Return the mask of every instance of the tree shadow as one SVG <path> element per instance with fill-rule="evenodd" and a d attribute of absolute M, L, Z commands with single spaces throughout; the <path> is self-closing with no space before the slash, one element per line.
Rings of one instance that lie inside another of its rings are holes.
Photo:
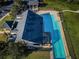
<path fill-rule="evenodd" d="M 39 3 L 39 7 L 45 7 L 49 4 L 46 3 Z"/>
<path fill-rule="evenodd" d="M 33 48 L 30 49 L 28 48 L 29 46 L 28 47 L 26 43 L 22 44 L 23 43 L 19 43 L 15 45 L 17 45 L 16 48 L 17 46 L 16 50 L 17 49 L 16 53 L 17 51 L 16 55 L 17 59 L 18 59 L 19 56 L 20 58 L 21 59 L 22 59 L 22 56 L 25 57 L 29 56 L 31 54 L 33 53 L 31 52 L 38 51 L 39 48 L 37 48 L 30 46 Z"/>
<path fill-rule="evenodd" d="M 8 56 L 12 58 L 18 59 L 22 59 L 27 57 L 34 52 L 41 51 L 39 50 L 44 51 L 46 51 L 46 49 L 36 48 L 35 47 L 32 49 L 27 49 L 29 48 L 25 45 L 20 43 L 18 44 L 17 44 L 13 42 L 9 42 L 6 44 L 8 44 L 6 48 L 3 52 L 2 54 L 1 52 L 0 59 L 4 59 L 8 57 Z M 47 50 L 48 50 L 48 49 L 47 48 Z"/>
<path fill-rule="evenodd" d="M 35 47 L 32 49 L 27 49 L 27 47 L 24 47 L 24 51 L 21 53 L 21 57 L 22 55 L 27 57 L 28 56 L 32 53 L 32 52 L 40 50 L 38 49 L 40 48 L 35 48 Z"/>
<path fill-rule="evenodd" d="M 7 1 L 5 2 L 0 2 L 0 5 L 3 6 L 7 6 L 13 3 L 13 1 Z"/>
<path fill-rule="evenodd" d="M 7 47 L 7 43 L 2 41 L 0 41 L 0 53 Z"/>

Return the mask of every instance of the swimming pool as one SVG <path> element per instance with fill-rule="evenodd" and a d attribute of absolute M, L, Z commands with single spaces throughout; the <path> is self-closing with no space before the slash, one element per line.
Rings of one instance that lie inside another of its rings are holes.
<path fill-rule="evenodd" d="M 48 13 L 40 15 L 43 17 L 44 31 L 45 32 L 50 32 L 51 36 L 52 43 L 53 49 L 52 47 L 54 55 L 54 59 L 66 59 L 66 57 L 64 47 L 62 40 L 62 37 L 59 24 L 56 20 L 54 16 L 52 15 L 49 14 L 51 13 Z"/>

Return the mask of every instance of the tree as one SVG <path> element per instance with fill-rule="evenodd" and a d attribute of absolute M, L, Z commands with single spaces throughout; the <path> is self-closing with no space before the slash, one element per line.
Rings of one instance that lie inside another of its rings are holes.
<path fill-rule="evenodd" d="M 22 1 L 20 0 L 14 0 L 14 3 L 12 8 L 11 9 L 11 14 L 12 16 L 16 16 L 18 13 L 22 8 Z"/>
<path fill-rule="evenodd" d="M 22 1 L 20 0 L 14 0 L 14 4 L 18 6 L 20 8 L 22 5 Z"/>
<path fill-rule="evenodd" d="M 72 3 L 73 2 L 77 2 L 78 4 L 79 0 L 65 0 L 68 2 Z"/>

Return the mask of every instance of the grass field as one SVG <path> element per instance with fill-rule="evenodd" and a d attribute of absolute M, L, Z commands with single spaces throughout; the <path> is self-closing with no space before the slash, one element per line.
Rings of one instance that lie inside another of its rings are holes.
<path fill-rule="evenodd" d="M 7 37 L 5 34 L 0 34 L 0 41 L 6 41 Z"/>
<path fill-rule="evenodd" d="M 3 56 L 3 58 L 2 59 L 15 59 L 13 58 L 18 59 L 50 59 L 50 52 L 48 51 L 34 51 L 27 56 L 25 55 L 26 56 L 21 55 L 23 56 L 19 56 L 11 55 L 13 54 Z M 28 52 L 29 52 L 29 51 L 28 50 Z M 26 52 L 26 54 L 27 54 L 27 53 Z M 1 59 L 1 57 L 0 58 Z"/>
<path fill-rule="evenodd" d="M 79 14 L 72 13 L 66 12 L 64 14 L 64 23 L 63 21 L 64 25 L 64 28 L 66 33 L 68 33 L 67 37 L 66 35 L 68 46 L 69 46 L 69 50 L 72 50 L 71 43 L 73 46 L 73 50 L 75 51 L 72 52 L 70 53 L 73 54 L 73 52 L 76 54 L 77 59 L 79 59 Z"/>
<path fill-rule="evenodd" d="M 65 1 L 64 2 L 60 0 L 61 1 L 57 0 L 45 0 L 45 2 L 47 5 L 43 7 L 38 8 L 41 9 L 47 10 L 48 9 L 58 10 L 60 10 L 58 11 L 67 9 L 74 10 L 79 10 L 79 4 L 77 3 L 69 3 Z"/>
<path fill-rule="evenodd" d="M 35 51 L 30 54 L 25 58 L 23 59 L 50 59 L 50 51 Z"/>

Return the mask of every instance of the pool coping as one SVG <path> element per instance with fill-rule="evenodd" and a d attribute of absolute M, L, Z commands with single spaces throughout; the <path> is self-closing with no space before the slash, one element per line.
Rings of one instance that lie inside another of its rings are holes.
<path fill-rule="evenodd" d="M 50 13 L 52 15 L 54 15 L 54 16 L 59 24 L 60 24 L 60 29 L 62 37 L 62 39 L 64 46 L 66 57 L 66 59 L 71 59 L 71 57 L 69 53 L 68 47 L 66 41 L 66 39 L 64 33 L 64 29 L 63 28 L 61 19 L 59 15 L 59 11 L 49 10 L 41 10 L 36 13 L 38 14 Z M 49 59 L 54 59 L 52 55 L 52 58 L 50 55 L 51 58 Z M 50 52 L 51 55 L 54 54 Z"/>

